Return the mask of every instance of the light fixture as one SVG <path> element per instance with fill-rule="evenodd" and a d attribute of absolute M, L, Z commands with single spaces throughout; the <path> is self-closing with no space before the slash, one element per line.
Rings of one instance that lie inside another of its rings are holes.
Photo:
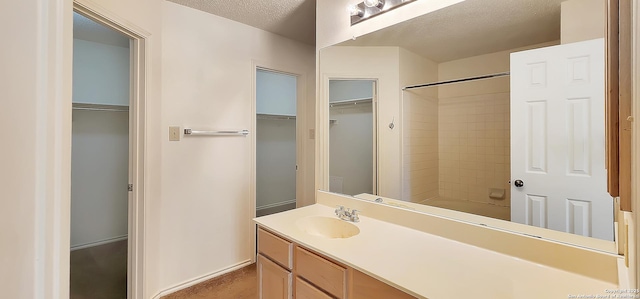
<path fill-rule="evenodd" d="M 353 25 L 375 16 L 387 11 L 397 8 L 405 4 L 415 1 L 416 0 L 363 0 L 363 2 L 348 7 L 348 11 L 350 15 L 351 25 Z"/>
<path fill-rule="evenodd" d="M 381 9 L 383 8 L 385 4 L 385 0 L 364 0 L 363 2 L 365 6 L 370 8 L 375 7 L 379 8 L 377 9 Z"/>
<path fill-rule="evenodd" d="M 364 9 L 363 9 L 357 5 L 353 5 L 348 7 L 348 11 L 350 15 L 350 16 L 355 17 L 353 16 L 360 17 L 360 18 L 364 16 Z"/>

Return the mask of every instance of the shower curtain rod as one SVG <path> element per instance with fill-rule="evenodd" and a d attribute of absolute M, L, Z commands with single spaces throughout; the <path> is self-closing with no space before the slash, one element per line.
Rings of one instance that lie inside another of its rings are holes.
<path fill-rule="evenodd" d="M 442 85 L 458 83 L 492 78 L 505 76 L 509 76 L 511 72 L 505 72 L 501 73 L 498 73 L 478 76 L 458 79 L 449 80 L 430 83 L 415 85 L 407 86 L 401 89 L 404 91 L 412 89 L 428 87 Z"/>

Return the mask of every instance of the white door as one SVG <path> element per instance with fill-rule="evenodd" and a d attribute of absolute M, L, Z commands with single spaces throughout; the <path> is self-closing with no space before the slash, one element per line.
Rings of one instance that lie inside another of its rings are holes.
<path fill-rule="evenodd" d="M 604 77 L 604 39 L 587 41 L 531 50 L 511 54 L 511 221 L 613 241 L 613 200 L 606 190 L 605 148 Z"/>

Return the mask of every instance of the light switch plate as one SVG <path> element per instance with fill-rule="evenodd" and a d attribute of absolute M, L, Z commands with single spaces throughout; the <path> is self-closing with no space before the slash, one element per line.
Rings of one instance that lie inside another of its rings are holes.
<path fill-rule="evenodd" d="M 169 141 L 180 141 L 180 127 L 176 126 L 173 126 L 169 127 Z"/>

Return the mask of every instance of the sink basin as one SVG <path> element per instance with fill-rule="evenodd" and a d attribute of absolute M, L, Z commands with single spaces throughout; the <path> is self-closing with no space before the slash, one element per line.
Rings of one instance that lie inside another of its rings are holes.
<path fill-rule="evenodd" d="M 348 238 L 356 235 L 361 231 L 358 227 L 352 223 L 335 218 L 320 216 L 310 216 L 298 220 L 296 223 L 299 229 L 310 235 L 319 236 L 333 239 L 340 238 Z"/>

